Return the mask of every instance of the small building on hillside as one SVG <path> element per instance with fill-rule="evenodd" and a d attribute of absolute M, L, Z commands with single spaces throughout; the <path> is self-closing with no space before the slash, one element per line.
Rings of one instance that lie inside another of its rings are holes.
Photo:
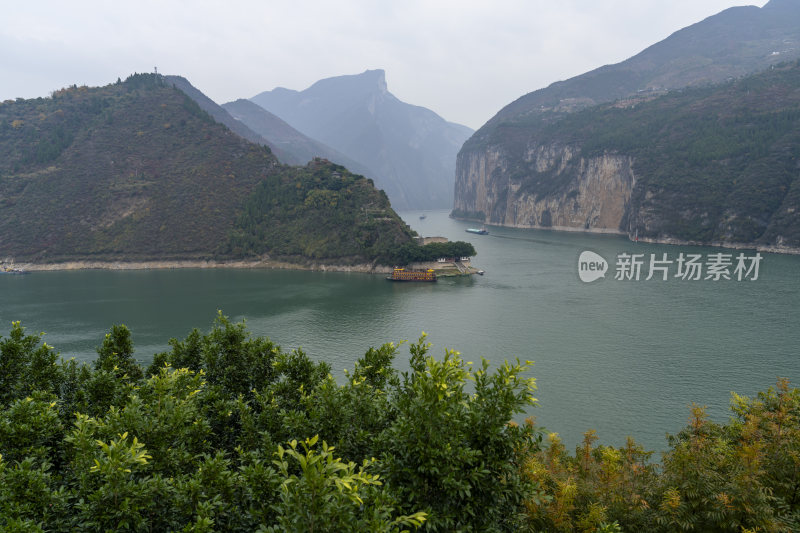
<path fill-rule="evenodd" d="M 413 270 L 422 270 L 433 269 L 439 276 L 458 275 L 468 275 L 478 272 L 471 266 L 470 257 L 443 257 L 431 262 L 415 262 L 410 265 Z"/>
<path fill-rule="evenodd" d="M 436 263 L 440 265 L 445 264 L 451 264 L 455 265 L 455 263 L 461 263 L 466 266 L 470 266 L 470 262 L 471 258 L 469 257 L 442 257 L 437 259 Z"/>
<path fill-rule="evenodd" d="M 470 275 L 479 271 L 471 266 L 471 257 L 462 257 L 444 256 L 432 261 L 424 262 L 415 262 L 410 265 L 410 269 L 424 271 L 430 269 L 434 270 L 438 276 L 449 276 Z M 435 236 L 433 237 L 417 237 L 416 241 L 419 245 L 423 246 L 434 243 L 447 243 L 450 241 L 445 237 Z"/>

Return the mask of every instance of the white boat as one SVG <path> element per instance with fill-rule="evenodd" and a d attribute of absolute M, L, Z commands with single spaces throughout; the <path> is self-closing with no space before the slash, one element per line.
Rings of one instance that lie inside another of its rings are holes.
<path fill-rule="evenodd" d="M 479 229 L 475 228 L 468 228 L 467 227 L 466 232 L 475 234 L 486 235 L 488 234 L 488 230 L 487 230 L 484 225 L 483 227 Z"/>

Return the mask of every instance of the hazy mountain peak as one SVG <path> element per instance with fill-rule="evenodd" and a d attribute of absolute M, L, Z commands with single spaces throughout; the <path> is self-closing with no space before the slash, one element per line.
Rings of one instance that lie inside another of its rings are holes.
<path fill-rule="evenodd" d="M 374 70 L 367 70 L 363 73 L 372 75 L 377 83 L 378 91 L 384 93 L 388 93 L 389 89 L 386 83 L 386 72 L 383 71 L 383 69 L 378 69 Z"/>
<path fill-rule="evenodd" d="M 324 93 L 328 97 L 333 96 L 344 100 L 357 99 L 371 93 L 387 93 L 388 89 L 383 68 L 365 71 L 359 74 L 337 76 L 322 79 L 316 82 L 301 92 L 311 96 Z M 258 99 L 258 95 L 252 99 Z"/>
<path fill-rule="evenodd" d="M 367 70 L 360 75 L 372 82 L 379 92 L 384 93 L 388 92 L 388 88 L 385 77 L 385 71 L 382 69 L 376 69 L 374 70 Z"/>
<path fill-rule="evenodd" d="M 372 69 L 360 73 L 321 79 L 303 91 L 275 90 L 259 93 L 251 100 L 304 134 L 331 147 L 372 170 L 370 174 L 378 186 L 385 189 L 394 206 L 401 208 L 442 208 L 451 206 L 456 152 L 473 131 L 469 128 L 448 122 L 431 110 L 402 102 L 389 92 L 384 69 Z"/>
<path fill-rule="evenodd" d="M 229 114 L 278 147 L 289 156 L 281 162 L 292 164 L 304 164 L 316 157 L 321 157 L 346 167 L 356 173 L 371 177 L 372 172 L 367 168 L 330 147 L 322 143 L 302 134 L 280 118 L 248 99 L 240 99 L 221 105 Z"/>
<path fill-rule="evenodd" d="M 764 5 L 762 9 L 769 10 L 787 10 L 800 11 L 800 3 L 797 2 L 797 0 L 771 0 L 766 4 Z"/>

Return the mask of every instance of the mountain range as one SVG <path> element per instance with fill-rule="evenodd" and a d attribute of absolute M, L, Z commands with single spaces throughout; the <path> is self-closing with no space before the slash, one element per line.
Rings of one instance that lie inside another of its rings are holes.
<path fill-rule="evenodd" d="M 0 258 L 34 263 L 62 263 L 68 261 L 124 261 L 220 259 L 279 260 L 336 264 L 390 262 L 387 253 L 411 240 L 413 234 L 392 209 L 385 194 L 374 188 L 372 181 L 324 159 L 315 159 L 303 167 L 289 167 L 279 162 L 269 147 L 252 143 L 219 122 L 197 104 L 200 95 L 180 90 L 181 80 L 152 74 L 137 74 L 115 84 L 94 88 L 74 86 L 53 92 L 51 97 L 0 103 Z"/>
<path fill-rule="evenodd" d="M 371 172 L 368 168 L 332 148 L 301 133 L 283 120 L 247 99 L 239 99 L 235 101 L 223 104 L 220 109 L 224 111 L 238 123 L 240 128 L 246 128 L 265 139 L 281 161 L 290 164 L 304 164 L 316 157 L 325 158 L 345 166 L 354 172 L 364 175 L 369 176 Z"/>
<path fill-rule="evenodd" d="M 763 7 L 734 7 L 679 31 L 620 64 L 609 65 L 525 95 L 502 109 L 467 141 L 458 154 L 453 215 L 501 225 L 626 233 L 663 242 L 687 242 L 762 246 L 777 249 L 800 246 L 794 211 L 797 141 L 794 136 L 797 81 L 795 59 L 800 57 L 800 3 L 793 0 L 772 0 Z M 758 76 L 752 73 L 774 68 Z"/>
<path fill-rule="evenodd" d="M 383 70 L 368 70 L 360 74 L 323 79 L 301 91 L 278 88 L 255 95 L 251 100 L 307 136 L 335 149 L 368 169 L 368 176 L 374 178 L 377 186 L 385 190 L 395 208 L 402 209 L 448 208 L 452 206 L 455 157 L 462 144 L 473 132 L 468 127 L 448 122 L 430 110 L 402 102 L 389 92 Z M 253 127 L 254 119 L 240 114 L 240 119 Z"/>
<path fill-rule="evenodd" d="M 779 251 L 800 251 L 800 6 L 795 0 L 772 0 L 763 7 L 734 7 L 678 32 L 629 59 L 530 93 L 509 104 L 474 134 L 466 127 L 449 123 L 431 111 L 402 102 L 389 92 L 382 69 L 321 80 L 301 92 L 280 88 L 219 106 L 183 77 L 137 74 L 104 87 L 70 87 L 53 92 L 51 97 L 0 103 L 0 257 L 41 263 L 80 260 L 118 261 L 259 258 L 334 264 L 392 262 L 392 251 L 410 244 L 413 233 L 390 207 L 425 209 L 453 205 L 453 216 L 510 226 L 621 233 L 651 241 L 750 246 Z"/>

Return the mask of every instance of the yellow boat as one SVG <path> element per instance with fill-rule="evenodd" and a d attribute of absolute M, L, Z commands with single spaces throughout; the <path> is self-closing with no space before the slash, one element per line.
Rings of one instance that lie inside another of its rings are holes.
<path fill-rule="evenodd" d="M 428 269 L 423 271 L 409 270 L 402 268 L 395 268 L 392 273 L 392 275 L 385 278 L 390 281 L 412 281 L 435 282 L 437 281 L 436 272 L 432 269 Z"/>

